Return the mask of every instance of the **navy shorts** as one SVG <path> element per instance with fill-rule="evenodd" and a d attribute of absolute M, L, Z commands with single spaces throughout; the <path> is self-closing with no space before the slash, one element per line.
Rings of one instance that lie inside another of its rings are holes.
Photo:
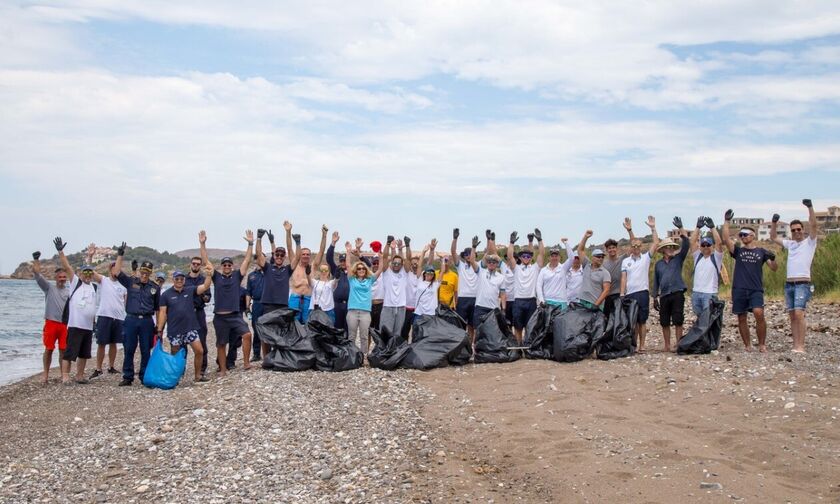
<path fill-rule="evenodd" d="M 216 335 L 216 347 L 228 345 L 231 341 L 235 341 L 245 334 L 250 332 L 246 323 L 243 319 L 240 313 L 230 313 L 232 314 L 214 315 L 213 324 Z"/>
<path fill-rule="evenodd" d="M 476 326 L 473 322 L 474 317 L 475 305 L 475 297 L 458 297 L 456 307 L 456 311 L 469 325 Z"/>
<path fill-rule="evenodd" d="M 513 303 L 512 314 L 513 324 L 516 329 L 523 329 L 527 324 L 530 318 L 536 310 L 537 305 L 536 298 L 528 298 L 522 299 L 516 298 Z"/>
<path fill-rule="evenodd" d="M 678 326 L 682 326 L 684 322 L 684 312 L 685 298 L 683 292 L 674 292 L 660 297 L 660 325 L 663 327 L 668 327 L 671 325 Z"/>
<path fill-rule="evenodd" d="M 95 333 L 97 345 L 105 345 L 118 343 L 123 344 L 123 321 L 109 317 L 100 316 L 96 318 Z"/>
<path fill-rule="evenodd" d="M 739 288 L 732 288 L 732 313 L 737 315 L 744 314 L 758 308 L 764 308 L 764 292 L 760 290 L 756 290 Z"/>
<path fill-rule="evenodd" d="M 488 313 L 493 312 L 493 309 L 479 306 L 475 306 L 473 313 L 472 325 L 477 328 L 480 324 L 482 318 Z"/>
<path fill-rule="evenodd" d="M 643 324 L 647 322 L 650 312 L 650 302 L 649 291 L 645 290 L 625 295 L 627 298 L 636 300 L 638 307 L 638 313 L 636 321 L 637 324 Z"/>

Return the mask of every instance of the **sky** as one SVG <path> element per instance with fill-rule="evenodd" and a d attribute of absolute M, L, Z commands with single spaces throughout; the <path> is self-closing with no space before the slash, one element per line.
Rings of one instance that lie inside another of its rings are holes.
<path fill-rule="evenodd" d="M 578 239 L 586 228 L 594 230 L 593 243 L 623 236 L 622 219 L 629 215 L 638 234 L 648 213 L 654 215 L 663 234 L 676 214 L 689 224 L 702 214 L 720 220 L 728 207 L 741 216 L 804 218 L 803 198 L 812 198 L 818 211 L 840 200 L 840 3 L 835 1 L 713 0 L 698 2 L 581 1 L 343 2 L 101 0 L 5 1 L 0 4 L 0 270 L 7 275 L 35 249 L 52 254 L 52 238 L 60 234 L 75 252 L 89 243 L 143 245 L 170 251 L 196 247 L 198 230 L 207 229 L 209 247 L 244 248 L 244 229 L 271 228 L 277 232 L 287 218 L 309 247 L 317 247 L 322 223 L 345 239 L 383 240 L 386 234 L 411 236 L 417 245 L 437 237 L 447 250 L 453 226 L 462 229 L 461 247 L 489 227 L 502 237 L 540 227 L 548 243 Z"/>

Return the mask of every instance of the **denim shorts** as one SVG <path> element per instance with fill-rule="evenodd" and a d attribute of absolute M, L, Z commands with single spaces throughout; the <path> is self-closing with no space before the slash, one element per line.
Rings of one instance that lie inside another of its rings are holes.
<path fill-rule="evenodd" d="M 805 310 L 808 302 L 812 296 L 812 283 L 800 283 L 796 284 L 786 281 L 784 289 L 787 311 L 800 310 Z"/>
<path fill-rule="evenodd" d="M 712 300 L 717 298 L 716 294 L 709 293 L 693 292 L 691 295 L 692 308 L 695 315 L 699 317 L 704 310 L 709 307 Z"/>

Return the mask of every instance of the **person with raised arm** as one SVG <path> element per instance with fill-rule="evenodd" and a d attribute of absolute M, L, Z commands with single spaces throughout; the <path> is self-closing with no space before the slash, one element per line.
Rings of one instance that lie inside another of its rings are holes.
<path fill-rule="evenodd" d="M 805 352 L 806 321 L 805 316 L 807 304 L 813 293 L 813 285 L 811 281 L 811 268 L 817 245 L 818 226 L 811 199 L 803 199 L 802 203 L 808 209 L 809 217 L 809 233 L 807 237 L 804 232 L 803 223 L 796 218 L 790 222 L 791 240 L 784 240 L 779 238 L 777 232 L 779 217 L 778 213 L 773 215 L 770 233 L 771 240 L 780 245 L 788 251 L 786 278 L 784 291 L 793 339 L 793 352 L 801 353 Z"/>
<path fill-rule="evenodd" d="M 611 280 L 611 284 L 610 291 L 604 303 L 604 313 L 608 321 L 613 312 L 615 303 L 619 300 L 620 296 L 621 277 L 622 277 L 621 269 L 624 261 L 630 255 L 627 253 L 619 253 L 619 248 L 618 243 L 615 239 L 611 238 L 604 243 L 604 248 L 606 255 L 603 266 L 610 274 Z M 631 244 L 635 239 L 630 218 L 626 216 L 622 224 L 624 228 L 628 233 L 629 240 Z"/>
<path fill-rule="evenodd" d="M 546 305 L 558 307 L 563 311 L 568 307 L 569 299 L 567 288 L 567 274 L 574 260 L 575 255 L 569 243 L 567 238 L 561 238 L 561 242 L 565 248 L 567 256 L 566 260 L 561 264 L 560 261 L 560 248 L 551 248 L 549 252 L 549 263 L 541 269 L 537 279 L 536 292 L 538 301 L 540 305 Z"/>
<path fill-rule="evenodd" d="M 202 375 L 206 375 L 206 370 L 208 362 L 208 350 L 206 340 L 208 332 L 207 325 L 207 319 L 205 311 L 206 305 L 211 301 L 212 297 L 211 291 L 207 290 L 202 295 L 194 297 L 196 319 L 199 329 L 198 328 L 199 339 L 202 349 L 201 359 L 202 365 L 201 369 Z M 203 261 L 200 256 L 193 256 L 190 261 L 190 267 L 185 279 L 185 286 L 192 287 L 197 287 L 205 282 L 205 276 L 201 273 Z M 137 262 L 133 260 L 133 267 Z"/>
<path fill-rule="evenodd" d="M 533 234 L 529 234 L 529 245 L 519 252 L 519 264 L 515 261 L 513 252 L 515 243 L 518 239 L 518 232 L 511 232 L 506 258 L 507 264 L 513 278 L 513 299 L 512 318 L 515 336 L 518 343 L 522 343 L 524 329 L 537 307 L 537 294 L 536 289 L 538 275 L 544 264 L 544 254 L 545 250 L 541 232 L 537 227 Z M 531 241 L 536 238 L 538 245 L 536 264 L 532 263 L 534 252 Z"/>
<path fill-rule="evenodd" d="M 311 282 L 312 265 L 311 250 L 305 247 L 301 248 L 301 238 L 299 234 L 292 234 L 297 249 L 294 253 L 290 252 L 290 259 L 293 272 L 291 280 L 290 294 L 288 302 L 290 307 L 298 312 L 297 319 L 302 323 L 306 323 L 310 311 L 309 306 L 311 302 L 312 289 Z M 322 225 L 321 232 L 322 232 L 319 250 L 314 263 L 317 267 L 321 262 L 325 252 L 328 229 L 326 225 Z"/>
<path fill-rule="evenodd" d="M 491 253 L 489 246 L 481 263 L 476 260 L 476 251 L 480 242 L 477 235 L 472 238 L 472 245 L 467 260 L 471 268 L 478 275 L 478 283 L 475 307 L 473 317 L 473 326 L 477 328 L 484 316 L 498 308 L 505 310 L 507 301 L 504 288 L 505 276 L 499 268 L 501 261 L 500 257 L 495 253 Z"/>
<path fill-rule="evenodd" d="M 249 228 L 245 233 L 244 238 L 248 244 L 244 257 L 239 269 L 234 269 L 232 258 L 224 256 L 221 261 L 221 272 L 213 270 L 212 280 L 215 288 L 215 298 L 213 326 L 216 334 L 217 361 L 219 366 L 219 376 L 223 377 L 227 375 L 226 349 L 227 345 L 242 339 L 243 359 L 243 367 L 246 371 L 252 367 L 250 361 L 252 336 L 240 312 L 240 289 L 242 281 L 248 271 L 253 253 L 254 239 L 253 233 Z M 205 230 L 199 232 L 200 254 L 205 264 L 210 262 L 207 252 L 206 245 L 207 236 Z"/>
<path fill-rule="evenodd" d="M 591 260 L 585 256 L 586 243 L 593 234 L 592 230 L 586 230 L 578 246 L 577 253 L 581 261 L 582 279 L 579 295 L 576 302 L 589 310 L 598 311 L 603 311 L 603 304 L 610 290 L 611 278 L 609 273 L 603 266 L 605 255 L 604 251 L 598 248 L 593 250 Z"/>
<path fill-rule="evenodd" d="M 172 355 L 177 354 L 182 347 L 190 346 L 194 353 L 194 381 L 200 383 L 210 381 L 202 374 L 202 358 L 203 350 L 198 334 L 199 327 L 195 315 L 195 297 L 200 296 L 210 289 L 212 277 L 214 273 L 213 265 L 207 261 L 204 266 L 205 271 L 204 282 L 196 287 L 185 285 L 186 274 L 179 270 L 173 272 L 173 286 L 162 293 L 160 297 L 160 309 L 157 321 L 157 332 L 162 337 L 164 328 L 168 325 L 167 337 L 170 342 Z"/>
<path fill-rule="evenodd" d="M 123 327 L 126 314 L 125 309 L 127 297 L 127 289 L 117 280 L 118 272 L 115 268 L 117 262 L 112 262 L 109 267 L 108 277 L 103 275 L 93 272 L 93 281 L 99 284 L 99 304 L 97 309 L 95 327 L 95 336 L 97 345 L 96 366 L 91 379 L 99 377 L 104 373 L 103 368 L 106 347 L 108 347 L 109 367 L 106 371 L 110 374 L 116 374 L 120 372 L 115 369 L 115 362 L 117 351 L 117 344 L 124 344 Z M 88 246 L 87 263 L 92 264 L 96 246 L 92 243 Z"/>
<path fill-rule="evenodd" d="M 475 338 L 474 314 L 478 284 L 478 275 L 473 269 L 467 260 L 472 250 L 471 248 L 466 248 L 459 253 L 457 249 L 457 244 L 460 233 L 459 228 L 453 228 L 451 247 L 450 251 L 452 262 L 458 274 L 457 292 L 455 302 L 455 311 L 467 322 L 467 330 L 473 343 Z"/>
<path fill-rule="evenodd" d="M 765 261 L 772 271 L 777 271 L 778 265 L 775 260 L 775 253 L 756 245 L 756 230 L 746 225 L 739 230 L 738 236 L 741 241 L 741 246 L 736 245 L 731 238 L 729 228 L 734 212 L 730 209 L 725 212 L 722 234 L 723 241 L 730 254 L 735 260 L 735 270 L 732 282 L 732 311 L 738 318 L 739 332 L 745 347 L 745 351 L 751 351 L 751 339 L 747 316 L 751 312 L 755 318 L 759 352 L 766 352 L 766 322 L 764 311 L 763 265 Z"/>
<path fill-rule="evenodd" d="M 335 320 L 335 327 L 339 329 L 346 330 L 347 305 L 349 298 L 349 284 L 347 254 L 343 252 L 338 255 L 338 262 L 335 261 L 335 246 L 340 238 L 338 231 L 334 231 L 332 235 L 331 243 L 326 252 L 326 261 L 329 267 L 331 277 L 336 280 L 333 292 L 333 296 Z"/>
<path fill-rule="evenodd" d="M 373 273 L 369 266 L 359 258 L 355 257 L 349 241 L 345 245 L 348 264 L 352 264 L 348 280 L 349 290 L 347 319 L 348 337 L 351 342 L 355 342 L 358 335 L 360 349 L 367 356 L 369 345 L 369 330 L 371 326 L 371 316 L 373 289 L 374 283 L 380 276 L 386 265 L 380 254 L 379 268 Z"/>
<path fill-rule="evenodd" d="M 723 243 L 711 217 L 702 216 L 697 219 L 696 227 L 691 236 L 691 252 L 694 260 L 693 283 L 691 298 L 692 309 L 697 317 L 710 305 L 712 301 L 717 299 L 722 265 L 723 265 Z M 701 230 L 705 227 L 709 228 L 711 235 L 700 238 Z"/>
<path fill-rule="evenodd" d="M 686 286 L 682 275 L 683 265 L 690 248 L 690 242 L 687 232 L 684 228 L 680 217 L 674 217 L 673 223 L 680 233 L 681 243 L 678 244 L 668 237 L 659 243 L 657 250 L 663 254 L 663 258 L 654 265 L 654 283 L 653 287 L 654 307 L 659 311 L 660 325 L 662 329 L 664 341 L 664 351 L 669 352 L 675 352 L 683 333 L 685 298 Z M 671 347 L 671 333 L 670 328 L 672 324 L 675 328 L 675 346 Z"/>
<path fill-rule="evenodd" d="M 637 352 L 644 352 L 647 327 L 646 323 L 649 316 L 650 307 L 649 278 L 651 262 L 659 244 L 659 238 L 655 226 L 655 220 L 654 216 L 649 216 L 646 224 L 650 228 L 653 240 L 649 250 L 642 252 L 642 241 L 632 235 L 632 223 L 629 218 L 625 218 L 625 227 L 631 235 L 631 254 L 625 258 L 621 265 L 620 296 L 636 300 L 638 308 L 637 317 L 634 322 L 634 337 L 637 344 Z"/>
<path fill-rule="evenodd" d="M 410 263 L 396 249 L 401 252 L 404 242 L 407 256 L 411 257 L 410 238 L 406 235 L 403 240 L 396 240 L 391 236 L 389 236 L 383 249 L 382 264 L 381 268 L 388 266 L 381 275 L 382 287 L 384 291 L 384 299 L 380 322 L 380 329 L 387 328 L 394 335 L 401 335 L 406 313 L 407 298 L 411 286 L 409 276 L 415 274 L 409 270 Z"/>
<path fill-rule="evenodd" d="M 70 294 L 67 278 L 67 271 L 61 266 L 57 267 L 54 272 L 55 277 L 53 285 L 42 276 L 40 262 L 41 252 L 37 251 L 32 254 L 32 268 L 35 280 L 40 289 L 45 293 L 45 299 L 44 324 L 42 334 L 42 340 L 44 345 L 42 382 L 45 384 L 49 382 L 49 371 L 51 366 L 53 353 L 57 345 L 59 350 L 59 364 L 61 367 L 63 354 L 66 348 L 67 340 L 67 325 L 63 318 L 63 313 Z"/>
<path fill-rule="evenodd" d="M 438 297 L 438 293 L 441 283 L 436 277 L 433 263 L 435 255 L 435 249 L 437 245 L 437 239 L 432 239 L 430 243 L 422 252 L 415 270 L 415 274 L 417 278 L 414 303 L 415 309 L 412 323 L 414 327 L 424 317 L 434 317 L 439 304 Z M 428 251 L 428 264 L 425 256 Z"/>

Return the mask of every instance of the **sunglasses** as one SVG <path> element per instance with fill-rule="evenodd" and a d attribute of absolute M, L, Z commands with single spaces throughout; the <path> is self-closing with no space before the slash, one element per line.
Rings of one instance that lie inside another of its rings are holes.
<path fill-rule="evenodd" d="M 641 244 L 632 244 L 632 247 L 635 248 L 640 248 L 641 246 Z"/>
<path fill-rule="evenodd" d="M 747 237 L 752 235 L 752 233 L 739 233 L 738 236 L 744 238 L 742 237 Z"/>
<path fill-rule="evenodd" d="M 285 252 L 276 252 L 275 251 L 274 256 L 280 257 L 285 256 Z"/>
<path fill-rule="evenodd" d="M 396 266 L 404 264 L 400 261 L 392 261 L 391 264 L 392 265 Z"/>
<path fill-rule="evenodd" d="M 492 259 L 488 259 L 486 262 L 489 264 L 498 264 L 499 262 L 498 260 Z"/>
<path fill-rule="evenodd" d="M 707 248 L 711 247 L 711 244 L 701 244 L 701 248 Z"/>
<path fill-rule="evenodd" d="M 231 263 L 222 263 L 222 267 L 231 267 L 234 265 Z"/>
<path fill-rule="evenodd" d="M 791 228 L 791 232 L 802 232 L 803 230 L 803 228 L 795 228 L 797 229 Z"/>
<path fill-rule="evenodd" d="M 93 271 L 89 270 L 86 270 L 82 271 L 82 274 L 87 275 L 92 275 L 93 273 Z"/>
<path fill-rule="evenodd" d="M 532 258 L 532 255 L 526 254 L 521 254 L 520 257 L 522 259 L 528 259 Z"/>
<path fill-rule="evenodd" d="M 198 267 L 202 266 L 201 265 L 201 263 L 191 263 L 191 266 Z"/>

